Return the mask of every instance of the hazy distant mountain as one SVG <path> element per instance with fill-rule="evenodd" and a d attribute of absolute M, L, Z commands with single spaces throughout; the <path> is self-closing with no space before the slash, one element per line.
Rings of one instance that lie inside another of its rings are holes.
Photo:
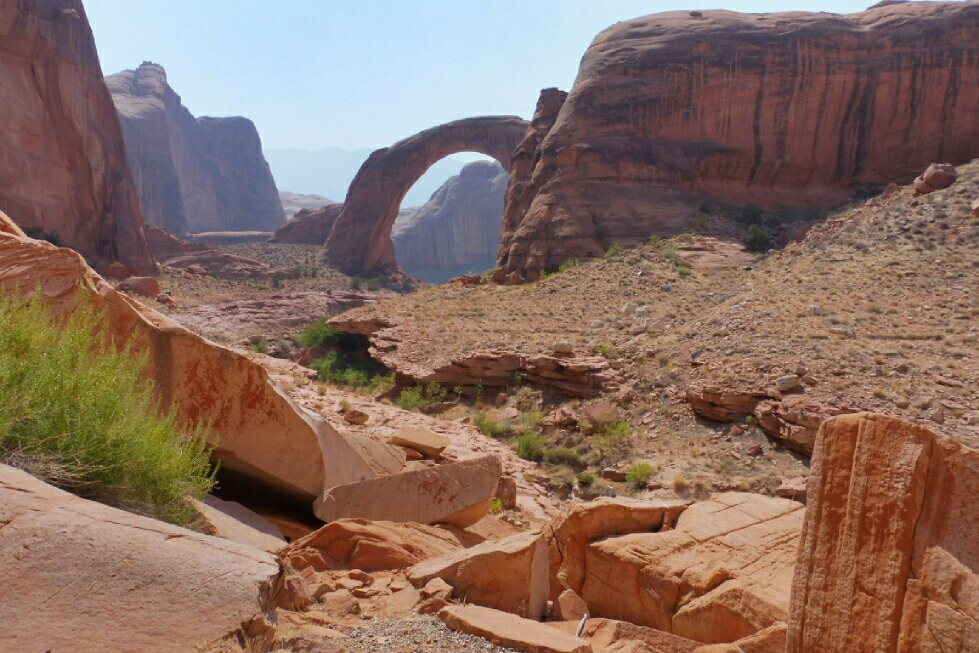
<path fill-rule="evenodd" d="M 279 193 L 280 199 L 287 219 L 292 217 L 299 211 L 304 208 L 317 209 L 336 202 L 333 200 L 318 194 L 303 194 L 280 190 Z"/>
<path fill-rule="evenodd" d="M 336 147 L 329 147 L 316 151 L 290 149 L 282 150 L 266 150 L 265 156 L 271 168 L 278 188 L 302 194 L 316 194 L 332 198 L 339 202 L 344 200 L 349 184 L 373 149 L 347 150 Z M 419 206 L 426 203 L 434 192 L 450 177 L 458 174 L 467 161 L 448 156 L 436 163 L 422 176 L 405 197 L 404 206 Z"/>

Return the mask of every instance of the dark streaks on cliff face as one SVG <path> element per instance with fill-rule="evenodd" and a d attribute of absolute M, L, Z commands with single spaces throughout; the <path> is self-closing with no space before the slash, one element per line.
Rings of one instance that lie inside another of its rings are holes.
<path fill-rule="evenodd" d="M 758 81 L 758 89 L 756 94 L 752 124 L 752 130 L 754 142 L 754 150 L 752 167 L 747 179 L 749 184 L 754 180 L 762 161 L 763 149 L 764 151 L 761 135 L 761 120 L 763 108 L 763 102 L 765 95 L 765 83 L 766 68 L 763 64 L 761 68 Z"/>

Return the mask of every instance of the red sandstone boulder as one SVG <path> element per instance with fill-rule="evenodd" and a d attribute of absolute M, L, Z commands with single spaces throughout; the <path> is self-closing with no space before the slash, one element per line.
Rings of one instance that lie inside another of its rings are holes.
<path fill-rule="evenodd" d="M 509 612 L 533 619 L 540 619 L 545 612 L 548 593 L 548 548 L 546 538 L 538 531 L 520 533 L 500 539 L 487 541 L 473 547 L 420 562 L 408 570 L 408 578 L 416 588 L 420 588 L 433 579 L 439 578 L 447 582 L 453 589 L 452 595 L 467 602 Z"/>
<path fill-rule="evenodd" d="M 732 642 L 788 618 L 789 592 L 804 509 L 798 502 L 746 493 L 723 493 L 692 505 L 680 514 L 674 529 L 651 533 L 636 533 L 603 539 L 587 545 L 581 594 L 593 615 L 621 619 L 705 643 Z"/>
<path fill-rule="evenodd" d="M 280 569 L 275 558 L 264 551 L 220 538 L 204 535 L 82 499 L 46 484 L 22 471 L 0 464 L 0 568 L 4 569 L 0 605 L 0 649 L 7 651 L 63 651 L 101 653 L 105 651 L 189 651 L 239 632 L 243 637 L 260 639 L 271 634 Z"/>
<path fill-rule="evenodd" d="M 926 194 L 938 190 L 946 188 L 954 182 L 958 175 L 955 166 L 947 163 L 932 163 L 914 182 L 914 195 Z"/>
<path fill-rule="evenodd" d="M 475 605 L 450 605 L 439 611 L 438 617 L 451 629 L 479 636 L 499 645 L 528 653 L 591 653 L 592 649 L 587 641 L 534 620 L 523 618 L 513 614 Z"/>
<path fill-rule="evenodd" d="M 595 653 L 692 653 L 700 650 L 701 645 L 697 642 L 662 631 L 617 620 L 601 618 L 589 618 L 585 623 L 580 637 L 588 641 Z M 551 626 L 572 634 L 576 632 L 580 621 L 564 621 Z"/>
<path fill-rule="evenodd" d="M 343 203 L 332 203 L 318 208 L 308 208 L 302 209 L 276 230 L 270 242 L 298 244 L 323 245 L 328 237 L 338 216 L 343 207 Z"/>
<path fill-rule="evenodd" d="M 160 294 L 160 286 L 155 277 L 130 277 L 117 284 L 116 288 L 122 291 L 129 292 L 143 296 L 153 298 Z"/>
<path fill-rule="evenodd" d="M 479 521 L 489 510 L 501 472 L 501 461 L 495 456 L 484 456 L 476 458 L 336 486 L 326 490 L 314 505 L 315 514 L 325 522 L 348 517 L 357 517 L 374 520 L 411 521 L 422 523 L 443 523 L 464 527 Z"/>
<path fill-rule="evenodd" d="M 388 439 L 388 443 L 412 450 L 428 458 L 435 458 L 449 445 L 449 439 L 445 436 L 426 429 L 414 427 L 403 427 L 394 431 Z"/>
<path fill-rule="evenodd" d="M 857 653 L 884 650 L 960 653 L 975 650 L 979 639 L 979 521 L 976 517 L 975 497 L 979 495 L 979 452 L 922 427 L 895 418 L 865 413 L 828 419 L 819 430 L 811 468 L 806 515 L 796 564 L 786 650 L 790 653 L 816 651 Z"/>

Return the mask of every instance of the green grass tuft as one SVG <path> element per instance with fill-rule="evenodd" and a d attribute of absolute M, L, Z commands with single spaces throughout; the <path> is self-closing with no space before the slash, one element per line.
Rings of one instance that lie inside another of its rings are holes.
<path fill-rule="evenodd" d="M 647 463 L 638 463 L 628 467 L 626 474 L 626 482 L 636 489 L 645 489 L 651 476 L 651 466 Z"/>
<path fill-rule="evenodd" d="M 544 454 L 542 441 L 539 435 L 530 432 L 520 435 L 516 440 L 516 452 L 519 457 L 526 460 L 534 461 L 538 461 L 542 460 Z"/>
<path fill-rule="evenodd" d="M 179 524 L 190 524 L 196 517 L 188 498 L 202 498 L 215 484 L 205 440 L 206 430 L 202 425 L 188 431 L 178 426 L 174 411 L 160 412 L 150 381 L 139 379 L 147 361 L 127 347 L 123 352 L 105 348 L 104 322 L 90 309 L 81 307 L 63 325 L 52 317 L 36 297 L 24 302 L 5 296 L 0 303 L 0 462 L 18 466 L 52 483 L 84 497 Z"/>

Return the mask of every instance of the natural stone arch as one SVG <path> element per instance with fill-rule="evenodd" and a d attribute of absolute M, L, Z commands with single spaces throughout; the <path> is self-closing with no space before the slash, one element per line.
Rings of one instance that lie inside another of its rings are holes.
<path fill-rule="evenodd" d="M 404 196 L 414 183 L 429 167 L 442 158 L 459 152 L 474 151 L 493 157 L 509 172 L 511 163 L 511 155 L 526 133 L 529 123 L 517 116 L 488 116 L 457 120 L 422 131 L 389 147 L 374 151 L 363 164 L 349 187 L 343 208 L 324 246 L 324 255 L 327 262 L 344 273 L 366 275 L 384 272 L 389 273 L 398 270 L 392 239 L 390 234 Z"/>

